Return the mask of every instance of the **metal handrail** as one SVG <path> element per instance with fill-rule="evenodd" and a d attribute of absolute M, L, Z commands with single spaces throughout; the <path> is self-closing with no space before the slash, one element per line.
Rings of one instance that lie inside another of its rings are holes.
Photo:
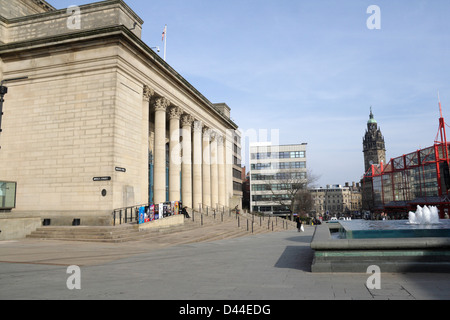
<path fill-rule="evenodd" d="M 200 211 L 192 210 L 191 217 L 192 221 L 195 221 L 196 217 L 198 219 L 197 215 L 200 214 L 200 223 L 202 227 L 204 224 L 204 216 L 212 216 L 215 221 L 220 213 L 220 221 L 224 223 L 224 216 L 227 211 L 230 218 L 234 214 L 236 219 L 238 228 L 242 226 L 241 219 L 246 219 L 246 230 L 249 232 L 254 233 L 254 225 L 258 223 L 260 227 L 263 227 L 263 221 L 267 217 L 257 216 L 251 213 L 242 214 L 239 213 L 230 208 L 223 206 L 219 210 L 205 205 L 206 206 L 199 206 Z M 149 206 L 152 204 L 141 204 L 143 205 L 138 205 L 121 208 L 113 210 L 113 225 L 119 224 L 120 225 L 139 221 L 139 207 Z M 270 230 L 270 228 L 274 229 L 274 221 L 276 226 L 278 226 L 278 217 L 271 217 L 269 216 L 267 220 L 267 229 Z M 291 222 L 281 218 L 283 229 L 287 230 Z M 259 218 L 259 223 L 255 220 L 255 216 Z M 205 208 L 206 213 L 202 212 Z M 250 214 L 251 217 L 247 216 Z"/>

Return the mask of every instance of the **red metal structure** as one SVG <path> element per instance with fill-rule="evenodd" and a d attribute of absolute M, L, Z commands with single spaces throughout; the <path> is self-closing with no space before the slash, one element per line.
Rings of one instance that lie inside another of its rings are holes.
<path fill-rule="evenodd" d="M 439 101 L 440 114 L 439 125 L 439 130 L 433 146 L 423 149 L 392 159 L 386 164 L 373 165 L 365 174 L 363 180 L 365 190 L 371 189 L 371 203 L 370 208 L 375 212 L 383 212 L 392 215 L 404 215 L 411 211 L 416 211 L 418 205 L 423 206 L 434 206 L 438 207 L 441 219 L 450 212 L 450 198 L 449 194 L 450 186 L 449 159 L 449 150 L 450 146 L 446 137 L 446 124 L 442 114 L 441 102 Z"/>

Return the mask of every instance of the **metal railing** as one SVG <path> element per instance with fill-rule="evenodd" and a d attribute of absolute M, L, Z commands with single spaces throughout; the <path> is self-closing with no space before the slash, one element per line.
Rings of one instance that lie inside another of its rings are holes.
<path fill-rule="evenodd" d="M 119 225 L 126 224 L 134 222 L 138 222 L 139 216 L 139 208 L 143 206 L 148 206 L 148 204 L 144 204 L 146 205 L 139 205 L 128 207 L 113 210 L 113 224 L 114 226 Z"/>
<path fill-rule="evenodd" d="M 221 222 L 224 222 L 224 216 L 227 215 L 230 217 L 234 215 L 238 228 L 245 227 L 248 232 L 255 233 L 255 226 L 259 226 L 261 228 L 265 228 L 267 225 L 267 229 L 273 231 L 280 224 L 283 230 L 287 230 L 291 227 L 297 226 L 294 223 L 283 218 L 267 216 L 255 215 L 251 213 L 243 213 L 239 210 L 232 209 L 224 206 L 217 206 L 216 208 L 204 205 L 199 204 L 199 211 L 192 211 L 192 220 L 195 221 L 197 214 L 197 220 L 200 214 L 200 221 L 201 225 L 203 226 L 204 222 L 203 216 L 211 216 L 215 220 L 220 218 Z"/>
<path fill-rule="evenodd" d="M 215 208 L 204 205 L 199 205 L 199 211 L 192 210 L 190 217 L 194 223 L 200 219 L 200 225 L 203 226 L 205 222 L 205 217 L 211 218 L 216 221 L 224 222 L 226 216 L 236 218 L 237 228 L 245 228 L 247 232 L 255 233 L 255 226 L 261 228 L 265 228 L 273 230 L 280 225 L 284 231 L 296 225 L 292 222 L 282 218 L 276 217 L 256 215 L 249 213 L 242 213 L 233 209 L 223 206 L 219 206 Z M 113 226 L 131 223 L 139 221 L 139 208 L 149 206 L 152 204 L 145 204 L 141 205 L 137 205 L 113 210 Z"/>
<path fill-rule="evenodd" d="M 113 210 L 112 216 L 113 222 L 113 226 L 131 223 L 135 222 L 138 223 L 139 221 L 139 209 L 142 207 L 149 207 L 153 205 L 154 204 L 140 204 L 142 205 L 138 205 L 121 208 Z M 159 212 L 159 219 L 165 218 L 165 217 L 174 215 L 173 214 L 170 210 L 167 214 L 162 213 L 164 212 Z M 181 215 L 181 211 L 180 209 L 180 213 Z"/>

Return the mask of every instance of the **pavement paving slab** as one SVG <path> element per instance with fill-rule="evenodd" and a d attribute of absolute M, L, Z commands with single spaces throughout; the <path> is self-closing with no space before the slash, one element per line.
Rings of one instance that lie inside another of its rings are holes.
<path fill-rule="evenodd" d="M 381 289 L 369 290 L 366 284 L 370 274 L 311 274 L 312 253 L 310 246 L 314 228 L 307 228 L 303 234 L 293 231 L 276 232 L 223 240 L 175 245 L 166 242 L 156 244 L 144 241 L 125 243 L 102 243 L 26 240 L 0 242 L 0 299 L 5 300 L 190 300 L 198 301 L 211 300 L 251 300 L 255 301 L 272 300 L 450 300 L 450 277 L 446 274 L 381 274 Z M 68 273 L 68 266 L 80 266 L 80 289 L 69 290 L 68 281 L 72 274 Z"/>

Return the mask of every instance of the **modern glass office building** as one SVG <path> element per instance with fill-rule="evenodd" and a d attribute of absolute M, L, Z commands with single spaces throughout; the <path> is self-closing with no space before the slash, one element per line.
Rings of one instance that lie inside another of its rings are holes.
<path fill-rule="evenodd" d="M 306 148 L 307 144 L 289 145 L 272 145 L 269 143 L 258 143 L 250 145 L 250 206 L 252 212 L 260 212 L 272 214 L 283 215 L 290 214 L 291 201 L 293 196 L 292 193 L 296 186 L 301 184 L 306 186 L 307 176 L 306 153 Z"/>

